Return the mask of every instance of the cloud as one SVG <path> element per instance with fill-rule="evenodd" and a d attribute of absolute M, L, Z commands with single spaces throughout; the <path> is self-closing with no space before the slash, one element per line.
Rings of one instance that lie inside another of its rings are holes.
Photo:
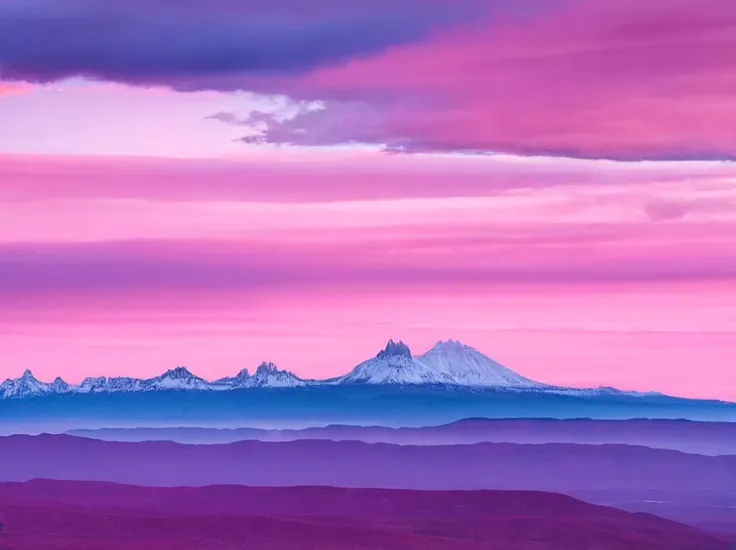
<path fill-rule="evenodd" d="M 252 135 L 241 138 L 244 143 L 273 143 L 296 146 L 328 146 L 338 144 L 375 144 L 385 142 L 388 138 L 385 125 L 370 105 L 362 103 L 335 103 L 330 106 L 329 111 L 323 107 L 316 109 L 305 109 L 288 117 L 278 117 L 271 113 L 255 112 L 243 119 L 238 119 L 228 113 L 220 113 L 210 118 L 217 118 L 222 122 L 250 127 L 257 131 Z M 385 146 L 401 147 L 399 142 L 384 143 Z"/>
<path fill-rule="evenodd" d="M 699 214 L 707 214 L 712 218 L 719 215 L 731 215 L 736 214 L 736 200 L 731 196 L 722 196 L 717 198 L 668 199 L 662 198 L 653 199 L 647 202 L 644 207 L 645 212 L 651 220 L 657 222 L 678 220 L 690 215 Z"/>
<path fill-rule="evenodd" d="M 496 283 L 530 284 L 613 283 L 714 280 L 733 280 L 736 276 L 736 260 L 733 255 L 732 228 L 703 225 L 690 228 L 666 226 L 655 232 L 645 226 L 578 224 L 569 227 L 504 225 L 465 227 L 451 227 L 432 223 L 423 226 L 375 227 L 369 234 L 345 227 L 340 230 L 294 230 L 268 236 L 226 240 L 200 239 L 156 239 L 78 243 L 37 242 L 0 244 L 0 297 L 5 305 L 49 295 L 72 296 L 89 293 L 107 293 L 129 296 L 157 292 L 169 295 L 204 292 L 218 294 L 327 288 L 332 292 L 348 289 L 452 288 L 464 284 L 486 289 Z"/>
<path fill-rule="evenodd" d="M 130 0 L 123 2 L 80 0 L 7 0 L 0 4 L 0 76 L 40 83 L 76 76 L 147 86 L 159 85 L 178 90 L 241 90 L 288 96 L 298 102 L 321 102 L 325 109 L 295 113 L 287 119 L 260 118 L 255 131 L 243 136 L 245 142 L 318 146 L 367 143 L 392 152 L 427 152 L 499 153 L 635 160 L 736 159 L 733 131 L 736 102 L 736 4 L 731 0 L 578 0 L 457 0 L 372 0 L 317 0 L 306 5 L 298 0 L 194 0 L 183 7 L 172 0 Z M 246 118 L 221 112 L 213 118 L 236 125 Z"/>
<path fill-rule="evenodd" d="M 730 0 L 714 0 L 704 5 L 698 0 L 637 2 L 633 0 L 582 0 L 574 3 L 558 3 L 533 17 L 485 21 L 483 29 L 464 29 L 386 51 L 383 55 L 354 60 L 341 66 L 321 68 L 299 78 L 265 83 L 271 88 L 298 98 L 317 98 L 325 101 L 325 111 L 301 115 L 286 124 L 271 124 L 261 142 L 318 145 L 365 142 L 404 152 L 504 152 L 525 155 L 553 155 L 585 158 L 677 160 L 736 159 L 736 144 L 732 132 L 736 102 L 736 4 Z M 348 115 L 349 125 L 339 123 Z"/>
<path fill-rule="evenodd" d="M 54 201 L 76 199 L 139 199 L 149 201 L 245 201 L 260 203 L 296 203 L 419 198 L 486 197 L 510 190 L 538 190 L 553 187 L 575 186 L 574 197 L 582 190 L 591 191 L 643 189 L 646 195 L 632 207 L 640 210 L 643 203 L 670 187 L 699 196 L 701 188 L 713 188 L 732 193 L 736 176 L 736 164 L 719 162 L 671 162 L 629 163 L 551 158 L 530 158 L 498 155 L 478 158 L 414 155 L 378 155 L 373 152 L 338 154 L 334 152 L 284 152 L 241 161 L 147 158 L 83 157 L 63 157 L 28 155 L 0 155 L 0 201 Z M 235 121 L 252 121 L 233 114 Z"/>
<path fill-rule="evenodd" d="M 49 82 L 76 76 L 134 84 L 152 85 L 157 84 L 183 89 L 212 89 L 219 87 L 218 80 L 241 79 L 246 76 L 294 75 L 320 66 L 339 64 L 356 57 L 378 54 L 389 47 L 420 40 L 436 29 L 471 21 L 486 9 L 480 0 L 461 0 L 451 3 L 438 0 L 405 0 L 398 4 L 388 0 L 318 0 L 307 5 L 298 0 L 189 0 L 185 6 L 172 0 L 128 0 L 121 2 L 82 0 L 6 0 L 0 4 L 0 75 L 6 78 L 36 82 Z"/>
<path fill-rule="evenodd" d="M 644 208 L 646 213 L 652 221 L 660 221 L 675 220 L 683 218 L 688 212 L 690 207 L 689 203 L 660 199 L 653 199 L 646 204 Z"/>

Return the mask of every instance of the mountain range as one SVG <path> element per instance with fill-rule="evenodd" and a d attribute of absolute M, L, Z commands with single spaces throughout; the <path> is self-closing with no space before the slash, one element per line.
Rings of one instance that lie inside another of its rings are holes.
<path fill-rule="evenodd" d="M 59 377 L 50 383 L 39 381 L 29 369 L 18 379 L 8 379 L 0 385 L 0 398 L 14 398 L 71 393 L 112 393 L 174 390 L 187 391 L 219 391 L 255 388 L 294 388 L 312 386 L 446 386 L 454 387 L 493 388 L 514 391 L 539 391 L 570 394 L 623 393 L 613 388 L 581 389 L 560 387 L 533 381 L 511 370 L 469 346 L 453 340 L 441 341 L 421 356 L 414 357 L 406 343 L 390 340 L 384 349 L 343 376 L 323 380 L 303 379 L 289 371 L 279 369 L 272 363 L 262 363 L 253 374 L 244 368 L 236 376 L 209 381 L 195 375 L 184 367 L 176 367 L 154 378 L 142 379 L 127 377 L 89 377 L 77 385 L 69 384 Z"/>

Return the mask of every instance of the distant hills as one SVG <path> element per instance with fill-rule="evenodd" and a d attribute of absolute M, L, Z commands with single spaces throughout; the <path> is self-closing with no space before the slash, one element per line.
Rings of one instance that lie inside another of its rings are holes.
<path fill-rule="evenodd" d="M 416 489 L 522 489 L 567 492 L 575 490 L 645 490 L 718 491 L 736 492 L 736 455 L 706 456 L 667 450 L 625 445 L 538 444 L 482 443 L 471 445 L 427 446 L 372 444 L 355 441 L 306 440 L 289 442 L 244 441 L 217 445 L 191 445 L 160 441 L 135 443 L 102 441 L 66 435 L 43 434 L 38 436 L 19 435 L 0 437 L 0 456 L 4 457 L 0 481 L 24 481 L 36 478 L 109 481 L 157 486 L 187 486 L 221 484 L 276 486 L 314 485 Z"/>
<path fill-rule="evenodd" d="M 637 445 L 707 455 L 736 455 L 736 422 L 696 422 L 684 420 L 637 419 L 623 420 L 567 419 L 498 419 L 468 418 L 452 423 L 434 426 L 392 428 L 379 426 L 333 425 L 300 429 L 261 429 L 248 427 L 232 428 L 174 427 L 77 429 L 66 432 L 72 435 L 108 441 L 140 442 L 145 441 L 170 441 L 195 444 L 219 444 L 247 440 L 278 442 L 306 440 L 359 441 L 370 443 L 387 443 L 405 445 L 463 445 L 487 442 L 533 444 L 556 443 Z"/>
<path fill-rule="evenodd" d="M 221 445 L 187 445 L 164 441 L 132 443 L 102 441 L 64 435 L 17 436 L 0 437 L 0 481 L 25 481 L 37 478 L 87 481 L 106 481 L 154 486 L 248 485 L 253 486 L 316 486 L 440 490 L 541 490 L 571 495 L 594 503 L 648 512 L 686 522 L 725 529 L 736 524 L 736 456 L 707 456 L 629 445 L 534 444 L 482 443 L 471 445 L 401 445 L 347 441 L 308 440 L 285 442 L 244 441 Z"/>
<path fill-rule="evenodd" d="M 184 367 L 173 368 L 159 376 L 147 379 L 127 377 L 91 377 L 76 385 L 69 384 L 59 377 L 49 383 L 39 381 L 29 369 L 19 378 L 5 380 L 0 386 L 0 398 L 7 399 L 73 393 L 112 393 L 170 391 L 221 391 L 260 388 L 298 388 L 320 386 L 434 386 L 485 388 L 513 391 L 538 391 L 576 395 L 591 395 L 601 393 L 625 393 L 633 395 L 637 392 L 621 392 L 613 388 L 581 389 L 560 387 L 533 381 L 511 370 L 469 346 L 452 340 L 438 342 L 434 347 L 422 355 L 414 357 L 406 344 L 391 340 L 376 356 L 360 364 L 343 376 L 325 380 L 303 379 L 288 371 L 279 369 L 272 363 L 263 362 L 252 375 L 246 368 L 234 376 L 209 381 L 194 374 Z"/>

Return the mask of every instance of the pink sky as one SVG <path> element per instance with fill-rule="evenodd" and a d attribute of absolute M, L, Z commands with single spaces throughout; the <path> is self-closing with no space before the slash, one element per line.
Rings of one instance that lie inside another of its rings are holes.
<path fill-rule="evenodd" d="M 306 378 L 341 374 L 377 352 L 389 338 L 404 340 L 419 354 L 441 339 L 460 339 L 527 376 L 551 383 L 658 391 L 689 396 L 736 400 L 736 42 L 736 4 L 731 0 L 523 0 L 494 3 L 478 0 L 407 0 L 397 7 L 386 1 L 314 0 L 308 12 L 295 0 L 193 1 L 174 17 L 168 0 L 130 0 L 114 11 L 106 4 L 59 0 L 52 15 L 30 10 L 9 28 L 0 2 L 0 214 L 0 378 L 20 375 L 27 367 L 46 380 L 61 374 L 72 383 L 92 375 L 152 376 L 181 364 L 212 379 L 269 360 Z M 206 16 L 207 24 L 194 42 L 190 29 Z M 49 35 L 61 41 L 52 46 L 37 37 Z"/>
<path fill-rule="evenodd" d="M 3 374 L 14 377 L 29 367 L 42 379 L 61 374 L 73 382 L 89 375 L 154 375 L 180 363 L 212 379 L 270 360 L 307 378 L 340 374 L 378 351 L 388 338 L 405 339 L 418 354 L 440 339 L 460 339 L 528 376 L 553 383 L 587 386 L 607 385 L 703 397 L 736 398 L 731 368 L 736 357 L 736 255 L 736 226 L 734 168 L 730 163 L 623 163 L 556 159 L 407 157 L 362 153 L 325 163 L 275 162 L 267 156 L 257 161 L 4 157 L 0 163 L 0 256 L 3 260 L 0 342 L 5 354 Z"/>

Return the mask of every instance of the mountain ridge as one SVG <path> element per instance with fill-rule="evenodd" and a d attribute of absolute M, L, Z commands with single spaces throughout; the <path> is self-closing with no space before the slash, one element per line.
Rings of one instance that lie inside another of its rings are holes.
<path fill-rule="evenodd" d="M 454 340 L 440 341 L 424 354 L 415 357 L 403 341 L 396 342 L 392 339 L 374 357 L 364 361 L 342 376 L 326 379 L 302 379 L 291 371 L 279 369 L 275 364 L 264 361 L 252 375 L 248 369 L 242 369 L 237 375 L 209 381 L 194 374 L 183 366 L 170 369 L 158 376 L 145 379 L 129 377 L 87 377 L 78 385 L 69 384 L 59 377 L 50 383 L 40 381 L 27 369 L 20 378 L 6 380 L 0 384 L 0 399 L 8 399 L 68 393 L 110 393 L 164 391 L 220 391 L 257 388 L 303 388 L 322 385 L 435 386 L 485 388 L 513 391 L 538 391 L 591 396 L 602 394 L 648 395 L 635 392 L 623 392 L 614 388 L 571 388 L 547 384 L 529 379 L 504 366 L 470 346 Z"/>

